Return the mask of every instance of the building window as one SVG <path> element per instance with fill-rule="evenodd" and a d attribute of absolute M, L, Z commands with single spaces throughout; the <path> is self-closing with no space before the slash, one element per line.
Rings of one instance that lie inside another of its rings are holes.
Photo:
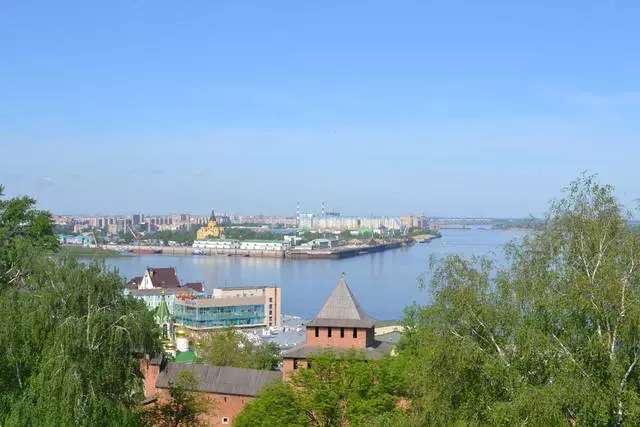
<path fill-rule="evenodd" d="M 354 328 L 353 331 L 353 338 L 357 338 L 358 336 L 358 332 L 357 328 Z"/>
<path fill-rule="evenodd" d="M 273 320 L 271 316 L 269 318 L 270 323 L 271 322 L 273 321 Z"/>
<path fill-rule="evenodd" d="M 343 338 L 344 338 L 345 334 L 345 332 L 344 327 L 341 327 L 340 330 L 340 337 Z"/>
<path fill-rule="evenodd" d="M 298 369 L 298 361 L 299 360 L 295 359 L 293 361 L 293 368 L 294 370 Z"/>
<path fill-rule="evenodd" d="M 328 337 L 332 337 L 332 329 L 330 326 L 328 329 L 328 335 L 327 335 Z"/>
<path fill-rule="evenodd" d="M 227 402 L 227 398 L 226 395 L 224 398 L 224 402 Z"/>
<path fill-rule="evenodd" d="M 269 301 L 270 303 L 274 300 L 273 299 L 272 297 L 269 297 Z"/>
<path fill-rule="evenodd" d="M 319 327 L 315 327 L 315 337 L 319 337 Z"/>
<path fill-rule="evenodd" d="M 223 417 L 222 420 L 222 424 L 229 424 L 229 420 L 228 417 Z"/>
<path fill-rule="evenodd" d="M 270 317 L 272 315 L 272 311 L 270 309 L 269 313 Z"/>
<path fill-rule="evenodd" d="M 269 304 L 269 309 L 272 309 L 272 304 Z"/>

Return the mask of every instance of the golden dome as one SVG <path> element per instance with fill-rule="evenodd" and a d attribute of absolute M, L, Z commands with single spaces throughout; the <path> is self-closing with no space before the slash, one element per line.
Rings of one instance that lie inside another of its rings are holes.
<path fill-rule="evenodd" d="M 178 338 L 188 338 L 189 336 L 189 334 L 187 330 L 182 326 L 180 326 L 175 332 L 175 337 Z"/>
<path fill-rule="evenodd" d="M 173 342 L 169 342 L 164 345 L 165 350 L 176 350 L 177 348 L 176 344 Z"/>

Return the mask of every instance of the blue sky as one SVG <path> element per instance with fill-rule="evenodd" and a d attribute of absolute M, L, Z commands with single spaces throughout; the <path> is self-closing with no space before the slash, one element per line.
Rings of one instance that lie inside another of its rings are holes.
<path fill-rule="evenodd" d="M 583 170 L 599 174 L 601 181 L 613 184 L 625 204 L 640 196 L 639 144 L 640 92 L 640 2 L 634 1 L 393 1 L 137 1 L 0 1 L 0 180 L 9 195 L 30 194 L 44 207 L 58 213 L 179 212 L 206 213 L 210 208 L 237 213 L 293 214 L 298 199 L 304 210 L 319 210 L 321 201 L 348 214 L 405 214 L 480 216 L 542 215 L 551 199 Z"/>

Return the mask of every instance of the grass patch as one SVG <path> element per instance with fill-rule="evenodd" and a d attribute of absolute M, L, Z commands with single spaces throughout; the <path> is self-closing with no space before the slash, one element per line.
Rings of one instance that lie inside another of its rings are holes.
<path fill-rule="evenodd" d="M 98 248 L 87 247 L 77 246 L 71 246 L 67 245 L 61 247 L 60 253 L 66 255 L 77 257 L 90 257 L 103 258 L 124 257 L 129 255 L 125 254 L 115 251 L 106 249 Z"/>

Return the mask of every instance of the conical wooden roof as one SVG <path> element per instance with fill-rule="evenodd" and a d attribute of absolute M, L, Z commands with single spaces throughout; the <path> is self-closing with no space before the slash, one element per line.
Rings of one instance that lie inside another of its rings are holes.
<path fill-rule="evenodd" d="M 344 273 L 338 284 L 318 314 L 308 325 L 311 326 L 340 327 L 357 327 L 366 328 L 373 327 L 376 320 L 366 315 L 355 298 L 351 290 L 344 279 Z"/>

